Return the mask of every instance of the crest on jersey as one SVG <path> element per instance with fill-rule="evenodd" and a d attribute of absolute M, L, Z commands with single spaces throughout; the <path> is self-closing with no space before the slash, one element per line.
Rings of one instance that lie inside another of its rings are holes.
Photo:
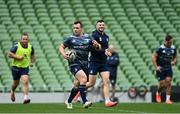
<path fill-rule="evenodd" d="M 86 43 L 90 41 L 90 39 L 83 39 L 87 42 Z"/>
<path fill-rule="evenodd" d="M 90 70 L 91 75 L 93 72 L 93 70 Z"/>
<path fill-rule="evenodd" d="M 162 53 L 166 53 L 165 49 L 164 51 L 163 49 Z"/>
<path fill-rule="evenodd" d="M 77 70 L 79 69 L 75 68 L 75 72 L 79 71 Z"/>
<path fill-rule="evenodd" d="M 99 41 L 102 41 L 102 39 L 103 38 L 99 37 Z"/>
<path fill-rule="evenodd" d="M 74 39 L 72 41 L 73 43 L 76 42 Z"/>

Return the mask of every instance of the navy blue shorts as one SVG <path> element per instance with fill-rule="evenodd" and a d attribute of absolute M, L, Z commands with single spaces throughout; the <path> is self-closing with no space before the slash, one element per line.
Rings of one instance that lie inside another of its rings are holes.
<path fill-rule="evenodd" d="M 94 62 L 90 62 L 89 65 L 89 74 L 92 75 L 97 75 L 98 71 L 99 73 L 102 72 L 109 71 L 108 68 L 107 63 L 100 63 Z"/>
<path fill-rule="evenodd" d="M 11 67 L 11 69 L 13 80 L 19 80 L 20 79 L 22 75 L 28 75 L 29 71 L 29 70 L 28 66 L 27 68 L 22 68 L 14 67 L 15 66 Z"/>
<path fill-rule="evenodd" d="M 70 66 L 70 69 L 71 73 L 75 76 L 78 71 L 83 70 L 88 78 L 89 73 L 88 72 L 88 68 L 86 67 L 84 67 L 78 64 L 79 65 L 76 65 Z"/>
<path fill-rule="evenodd" d="M 117 77 L 116 75 L 111 75 L 111 73 L 109 79 L 111 84 L 114 86 L 115 86 Z"/>
<path fill-rule="evenodd" d="M 158 81 L 164 80 L 166 77 L 171 77 L 172 79 L 173 75 L 173 72 L 171 67 L 167 68 L 162 68 L 161 71 L 162 72 L 156 71 L 156 74 Z"/>

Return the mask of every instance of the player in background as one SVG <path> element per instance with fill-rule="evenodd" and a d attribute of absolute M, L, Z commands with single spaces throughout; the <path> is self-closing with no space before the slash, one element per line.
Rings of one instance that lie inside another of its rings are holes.
<path fill-rule="evenodd" d="M 12 47 L 11 48 L 8 54 L 9 57 L 12 58 L 11 70 L 13 79 L 13 83 L 11 89 L 11 99 L 14 103 L 15 99 L 15 91 L 19 83 L 21 78 L 23 84 L 24 102 L 22 103 L 26 104 L 30 103 L 30 100 L 28 95 L 29 91 L 29 75 L 28 77 L 29 70 L 29 66 L 33 66 L 33 64 L 35 61 L 35 57 L 34 50 L 33 46 L 29 43 L 29 37 L 27 33 L 23 33 L 20 39 L 20 42 L 19 42 Z"/>
<path fill-rule="evenodd" d="M 110 51 L 112 55 L 107 57 L 108 71 L 109 69 L 110 75 L 109 79 L 111 84 L 111 89 L 112 93 L 110 97 L 111 100 L 114 101 L 115 101 L 116 84 L 117 76 L 117 69 L 120 62 L 119 60 L 119 56 L 117 52 L 115 51 L 115 47 L 113 45 L 109 45 L 109 51 Z M 102 86 L 100 91 L 101 93 L 102 98 L 104 99 L 104 95 L 102 89 L 103 91 L 103 84 L 100 85 Z"/>
<path fill-rule="evenodd" d="M 167 35 L 164 40 L 164 44 L 160 45 L 157 49 L 152 55 L 152 61 L 154 66 L 156 70 L 156 75 L 159 82 L 158 89 L 156 93 L 156 100 L 158 103 L 161 102 L 161 92 L 164 86 L 166 89 L 166 99 L 165 103 L 170 104 L 172 104 L 172 101 L 170 100 L 171 92 L 171 81 L 173 76 L 172 65 L 175 65 L 177 61 L 177 51 L 174 45 L 173 44 L 173 37 L 168 35 Z"/>
<path fill-rule="evenodd" d="M 83 31 L 83 25 L 80 21 L 76 21 L 73 25 L 73 35 L 72 35 L 66 39 L 65 40 L 60 46 L 59 49 L 59 51 L 64 58 L 68 60 L 69 58 L 67 54 L 65 52 L 65 48 L 69 48 L 71 50 L 73 49 L 76 53 L 76 59 L 73 61 L 68 61 L 70 70 L 71 72 L 74 76 L 74 86 L 71 91 L 70 95 L 68 99 L 65 103 L 66 104 L 68 109 L 72 109 L 72 101 L 76 94 L 80 91 L 80 93 L 83 103 L 83 107 L 86 108 L 87 108 L 92 105 L 92 102 L 87 100 L 86 95 L 86 85 L 88 78 L 88 59 L 89 51 L 91 48 L 95 48 L 96 49 L 100 48 L 100 44 L 99 44 L 91 38 L 88 34 L 84 34 Z"/>
<path fill-rule="evenodd" d="M 87 82 L 86 86 L 88 87 L 86 88 L 94 86 L 96 82 L 96 77 L 97 73 L 99 73 L 102 79 L 103 85 L 103 91 L 105 99 L 105 106 L 110 107 L 117 105 L 117 102 L 112 102 L 109 97 L 109 72 L 107 66 L 107 56 L 111 56 L 111 54 L 108 50 L 108 48 L 109 36 L 104 32 L 105 26 L 105 24 L 103 20 L 98 20 L 96 24 L 96 30 L 92 32 L 92 36 L 101 46 L 101 50 L 99 51 L 95 50 L 91 50 L 89 66 L 89 82 Z"/>

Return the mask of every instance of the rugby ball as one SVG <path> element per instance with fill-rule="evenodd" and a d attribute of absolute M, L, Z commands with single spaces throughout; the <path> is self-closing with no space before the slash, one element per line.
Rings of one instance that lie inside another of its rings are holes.
<path fill-rule="evenodd" d="M 74 50 L 70 50 L 65 53 L 68 55 L 68 61 L 71 62 L 75 60 L 76 58 L 76 51 Z"/>

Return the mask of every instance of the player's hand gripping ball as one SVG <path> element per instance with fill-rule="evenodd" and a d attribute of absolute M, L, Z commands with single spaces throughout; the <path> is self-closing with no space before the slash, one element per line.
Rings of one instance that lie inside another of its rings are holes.
<path fill-rule="evenodd" d="M 70 62 L 74 61 L 76 59 L 76 55 L 77 56 L 75 51 L 74 50 L 70 50 L 66 52 L 67 57 L 68 56 L 67 60 Z"/>

